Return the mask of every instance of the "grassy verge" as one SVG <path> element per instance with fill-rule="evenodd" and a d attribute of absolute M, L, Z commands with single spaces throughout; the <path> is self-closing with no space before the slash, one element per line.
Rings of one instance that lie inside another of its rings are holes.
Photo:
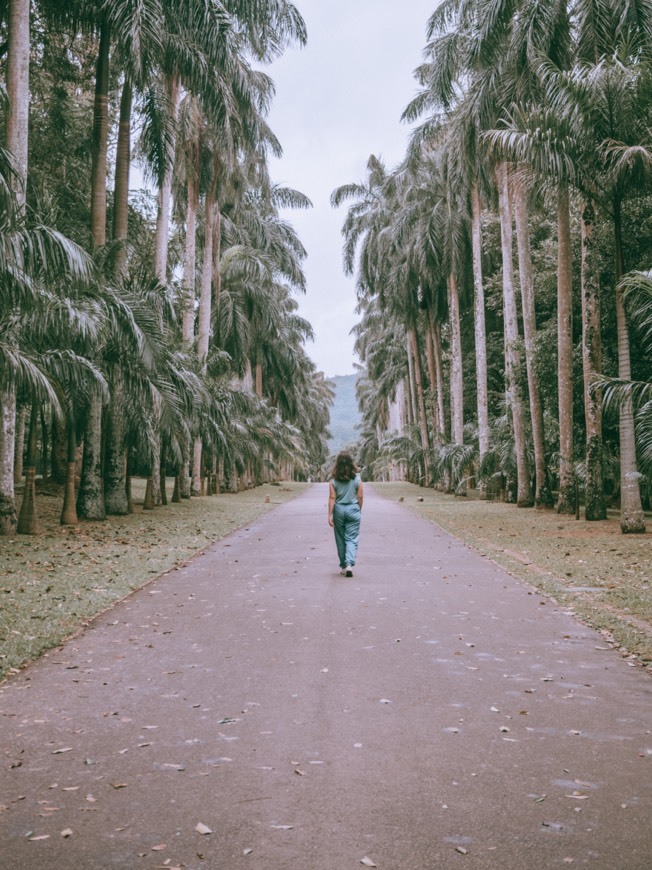
<path fill-rule="evenodd" d="M 134 480 L 135 513 L 124 517 L 112 517 L 102 523 L 82 523 L 75 527 L 60 527 L 61 493 L 50 490 L 37 496 L 41 535 L 0 539 L 0 677 L 53 647 L 112 604 L 174 566 L 184 562 L 216 540 L 252 521 L 275 505 L 286 501 L 305 489 L 305 484 L 284 483 L 281 487 L 268 485 L 240 493 L 192 499 L 143 513 L 144 482 Z M 172 480 L 167 491 L 172 492 Z"/>
<path fill-rule="evenodd" d="M 601 630 L 627 655 L 634 657 L 648 668 L 652 667 L 652 534 L 622 536 L 616 512 L 605 521 L 588 523 L 547 511 L 522 510 L 512 505 L 482 501 L 472 493 L 462 498 L 405 483 L 372 484 L 378 493 L 393 500 L 403 499 L 406 506 L 442 527 L 498 563 L 513 575 L 530 583 L 574 612 L 590 625 Z"/>

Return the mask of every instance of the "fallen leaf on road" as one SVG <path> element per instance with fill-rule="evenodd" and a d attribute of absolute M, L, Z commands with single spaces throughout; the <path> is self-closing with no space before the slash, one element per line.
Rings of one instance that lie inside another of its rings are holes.
<path fill-rule="evenodd" d="M 72 837 L 73 833 L 72 829 L 68 828 L 65 829 L 61 831 L 61 835 L 63 838 L 67 838 Z"/>
<path fill-rule="evenodd" d="M 166 844 L 159 844 L 152 847 L 151 848 L 152 851 L 161 851 L 165 849 L 166 848 Z"/>
<path fill-rule="evenodd" d="M 253 848 L 245 848 L 243 851 L 243 855 L 246 856 L 253 853 Z"/>
<path fill-rule="evenodd" d="M 30 841 L 39 841 L 47 839 L 51 838 L 50 837 L 50 835 L 38 835 L 36 836 L 29 837 Z"/>
<path fill-rule="evenodd" d="M 195 826 L 195 831 L 203 835 L 205 835 L 213 833 L 212 829 L 211 829 L 206 825 L 200 822 Z"/>
<path fill-rule="evenodd" d="M 573 793 L 569 795 L 565 795 L 565 797 L 572 799 L 579 800 L 585 800 L 589 798 L 589 796 L 587 795 L 583 795 L 577 792 L 573 792 Z"/>
<path fill-rule="evenodd" d="M 379 703 L 384 704 L 390 704 L 393 702 L 390 700 L 385 698 L 381 698 L 379 701 Z"/>
<path fill-rule="evenodd" d="M 366 856 L 361 859 L 360 863 L 365 866 L 370 867 L 377 867 L 377 864 L 372 861 L 371 859 Z"/>
<path fill-rule="evenodd" d="M 289 830 L 293 829 L 293 825 L 283 825 L 273 824 L 269 826 L 274 829 L 285 830 Z"/>
<path fill-rule="evenodd" d="M 464 855 L 467 854 L 467 849 L 461 846 L 457 846 L 455 849 L 455 851 L 459 853 Z"/>
<path fill-rule="evenodd" d="M 500 712 L 499 708 L 493 706 L 490 708 L 491 712 L 495 712 L 496 713 Z"/>
<path fill-rule="evenodd" d="M 510 731 L 509 727 L 505 726 L 501 726 L 499 730 L 501 731 L 499 732 L 508 732 Z"/>
<path fill-rule="evenodd" d="M 52 751 L 52 754 L 59 754 L 66 753 L 70 751 L 72 751 L 73 747 L 63 747 Z"/>
<path fill-rule="evenodd" d="M 127 783 L 111 783 L 112 787 L 117 790 L 127 787 Z"/>

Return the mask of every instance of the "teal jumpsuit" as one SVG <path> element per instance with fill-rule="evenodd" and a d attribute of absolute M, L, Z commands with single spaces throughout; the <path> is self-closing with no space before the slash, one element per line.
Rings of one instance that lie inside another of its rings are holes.
<path fill-rule="evenodd" d="M 361 513 L 357 494 L 361 476 L 357 475 L 353 480 L 347 481 L 331 480 L 337 496 L 333 510 L 333 525 L 340 567 L 354 566 L 357 552 Z"/>

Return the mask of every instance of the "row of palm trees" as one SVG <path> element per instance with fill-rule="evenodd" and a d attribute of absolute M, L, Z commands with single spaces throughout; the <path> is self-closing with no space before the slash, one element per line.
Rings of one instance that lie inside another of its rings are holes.
<path fill-rule="evenodd" d="M 638 413 L 639 453 L 649 472 L 649 397 L 650 363 L 639 359 L 644 381 L 640 390 L 633 389 L 624 275 L 629 242 L 623 231 L 642 215 L 649 223 L 652 169 L 649 134 L 652 120 L 652 3 L 623 0 L 552 0 L 444 0 L 430 18 L 423 64 L 415 71 L 421 90 L 404 112 L 404 121 L 421 120 L 401 165 L 391 172 L 373 156 L 364 183 L 341 186 L 332 196 L 334 206 L 352 200 L 343 229 L 345 270 L 357 273 L 361 321 L 357 329 L 358 350 L 367 368 L 359 389 L 365 417 L 364 447 L 371 461 L 384 454 L 408 458 L 415 476 L 427 484 L 436 476 L 452 488 L 470 477 L 511 479 L 518 506 L 549 505 L 554 484 L 560 513 L 576 512 L 578 477 L 583 483 L 586 520 L 606 518 L 603 391 L 618 399 L 621 531 L 645 532 L 635 434 Z M 543 349 L 539 317 L 546 273 L 535 261 L 532 244 L 554 223 L 556 324 L 544 337 L 556 340 L 556 395 L 546 408 L 541 378 L 554 347 Z M 392 401 L 405 378 L 407 429 L 386 437 Z M 604 381 L 603 335 L 617 361 L 617 378 Z M 637 248 L 627 268 L 650 268 L 650 245 Z M 646 276 L 630 277 L 632 304 L 645 296 Z M 615 328 L 611 329 L 600 304 L 615 311 Z M 577 389 L 576 356 L 582 360 L 582 390 Z M 581 308 L 581 330 L 573 327 L 573 308 Z M 465 393 L 475 392 L 476 407 L 465 405 Z"/>
<path fill-rule="evenodd" d="M 280 207 L 310 207 L 306 196 L 271 183 L 266 156 L 282 152 L 265 118 L 274 92 L 272 80 L 253 64 L 268 64 L 290 44 L 306 42 L 305 25 L 295 6 L 285 0 L 141 0 L 11 0 L 6 6 L 6 89 L 2 110 L 6 147 L 0 153 L 0 412 L 0 534 L 36 531 L 35 480 L 40 443 L 52 438 L 52 476 L 66 481 L 62 523 L 101 519 L 131 510 L 130 479 L 134 471 L 148 476 L 146 508 L 167 502 L 165 475 L 171 469 L 176 476 L 174 499 L 259 483 L 278 473 L 305 473 L 324 458 L 332 389 L 303 349 L 312 327 L 298 315 L 294 294 L 305 289 L 302 261 L 306 254 L 292 227 L 278 216 Z M 129 197 L 134 152 L 156 191 L 155 202 Z M 14 488 L 25 459 L 25 493 L 18 517 Z"/>

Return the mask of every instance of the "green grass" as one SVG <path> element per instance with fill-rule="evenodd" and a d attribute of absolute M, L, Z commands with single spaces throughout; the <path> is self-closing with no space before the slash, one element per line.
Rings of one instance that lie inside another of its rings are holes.
<path fill-rule="evenodd" d="M 652 517 L 648 522 L 648 532 L 644 535 L 621 535 L 617 512 L 610 512 L 609 520 L 590 523 L 543 510 L 520 509 L 513 505 L 483 501 L 474 492 L 461 498 L 405 483 L 381 483 L 372 485 L 380 494 L 393 500 L 403 499 L 406 506 L 450 532 L 518 577 L 546 593 L 594 627 L 603 631 L 623 652 L 650 668 L 652 660 Z"/>
<path fill-rule="evenodd" d="M 104 522 L 81 523 L 74 527 L 61 527 L 59 521 L 62 499 L 60 491 L 49 487 L 36 498 L 42 534 L 0 539 L 0 677 L 57 645 L 114 603 L 166 571 L 186 561 L 215 541 L 252 521 L 275 505 L 286 501 L 305 489 L 305 484 L 285 483 L 281 486 L 267 485 L 240 493 L 191 499 L 146 512 L 142 510 L 145 481 L 133 480 L 135 512 L 125 517 L 110 517 Z M 168 494 L 172 492 L 172 481 L 168 481 Z"/>

